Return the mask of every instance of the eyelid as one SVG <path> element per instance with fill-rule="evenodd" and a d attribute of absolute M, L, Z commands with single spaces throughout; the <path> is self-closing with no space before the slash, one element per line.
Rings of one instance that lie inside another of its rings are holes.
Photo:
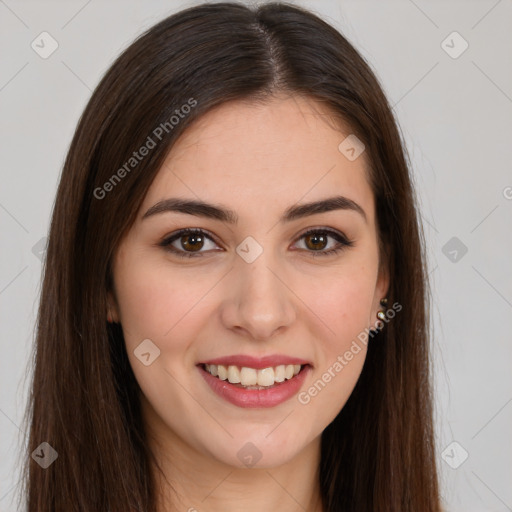
<path fill-rule="evenodd" d="M 313 232 L 323 232 L 328 234 L 335 235 L 342 238 L 348 242 L 349 240 L 347 236 L 342 232 L 337 229 L 324 226 L 312 226 L 299 233 L 296 238 L 298 239 L 304 236 Z"/>

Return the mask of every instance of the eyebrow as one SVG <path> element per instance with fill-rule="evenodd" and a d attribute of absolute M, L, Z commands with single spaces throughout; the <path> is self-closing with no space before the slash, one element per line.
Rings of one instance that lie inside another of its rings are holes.
<path fill-rule="evenodd" d="M 168 198 L 157 203 L 148 209 L 141 219 L 143 220 L 154 215 L 169 212 L 177 212 L 217 220 L 231 224 L 236 224 L 238 221 L 238 216 L 236 212 L 218 205 L 211 204 L 200 201 L 175 198 Z M 367 217 L 365 212 L 361 206 L 354 201 L 344 196 L 335 196 L 314 202 L 291 206 L 285 211 L 280 219 L 281 223 L 291 222 L 291 221 L 313 215 L 338 210 L 350 210 L 359 213 L 367 223 Z"/>

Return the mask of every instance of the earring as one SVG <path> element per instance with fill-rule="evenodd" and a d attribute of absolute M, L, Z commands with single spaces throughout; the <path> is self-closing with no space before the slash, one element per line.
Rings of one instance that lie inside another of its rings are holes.
<path fill-rule="evenodd" d="M 377 313 L 377 318 L 383 321 L 387 320 L 386 319 L 385 311 L 383 310 L 379 310 Z M 386 298 L 382 298 L 380 301 L 381 306 L 386 307 L 388 302 L 388 299 Z"/>
<path fill-rule="evenodd" d="M 383 322 L 386 320 L 385 310 L 379 310 L 377 313 L 377 318 Z M 378 327 L 375 329 L 370 328 L 370 336 L 372 337 L 377 334 L 383 329 L 379 327 Z M 388 302 L 388 298 L 382 298 L 380 301 L 381 306 L 386 307 Z"/>

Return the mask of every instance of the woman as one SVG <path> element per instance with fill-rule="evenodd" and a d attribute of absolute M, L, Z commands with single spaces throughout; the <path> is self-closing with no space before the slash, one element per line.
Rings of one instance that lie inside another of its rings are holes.
<path fill-rule="evenodd" d="M 266 510 L 328 512 L 353 511 L 440 511 L 433 432 L 428 337 L 428 294 L 422 233 L 404 150 L 388 102 L 367 63 L 338 31 L 306 10 L 283 3 L 250 8 L 234 3 L 214 3 L 190 8 L 161 21 L 136 40 L 116 60 L 94 92 L 79 123 L 64 166 L 53 211 L 39 312 L 32 394 L 27 416 L 30 438 L 25 480 L 28 511 L 196 511 Z"/>

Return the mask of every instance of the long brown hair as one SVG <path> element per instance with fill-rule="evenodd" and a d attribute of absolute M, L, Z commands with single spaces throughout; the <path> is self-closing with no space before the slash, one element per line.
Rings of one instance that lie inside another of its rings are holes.
<path fill-rule="evenodd" d="M 304 95 L 324 104 L 364 142 L 369 160 L 368 173 L 374 195 L 382 260 L 387 263 L 390 275 L 389 301 L 401 303 L 403 310 L 371 339 L 362 373 L 346 405 L 322 434 L 320 484 L 325 512 L 438 512 L 440 508 L 432 417 L 431 370 L 429 363 L 429 291 L 425 265 L 424 240 L 416 206 L 415 194 L 403 145 L 392 111 L 372 70 L 355 49 L 337 30 L 307 10 L 285 3 L 272 3 L 250 8 L 238 3 L 212 3 L 192 7 L 164 19 L 135 40 L 114 62 L 96 88 L 78 124 L 63 168 L 52 214 L 38 315 L 30 398 L 25 418 L 29 434 L 23 478 L 27 512 L 98 512 L 155 511 L 157 496 L 151 468 L 155 461 L 147 446 L 138 399 L 139 388 L 127 358 L 121 327 L 106 323 L 107 293 L 111 285 L 111 262 L 119 243 L 130 227 L 145 195 L 174 142 L 189 125 L 213 107 L 234 99 L 262 101 L 279 92 Z M 58 458 L 44 470 L 30 454 L 45 441 L 58 453 Z M 144 158 L 126 165 L 151 135 L 155 144 Z"/>

